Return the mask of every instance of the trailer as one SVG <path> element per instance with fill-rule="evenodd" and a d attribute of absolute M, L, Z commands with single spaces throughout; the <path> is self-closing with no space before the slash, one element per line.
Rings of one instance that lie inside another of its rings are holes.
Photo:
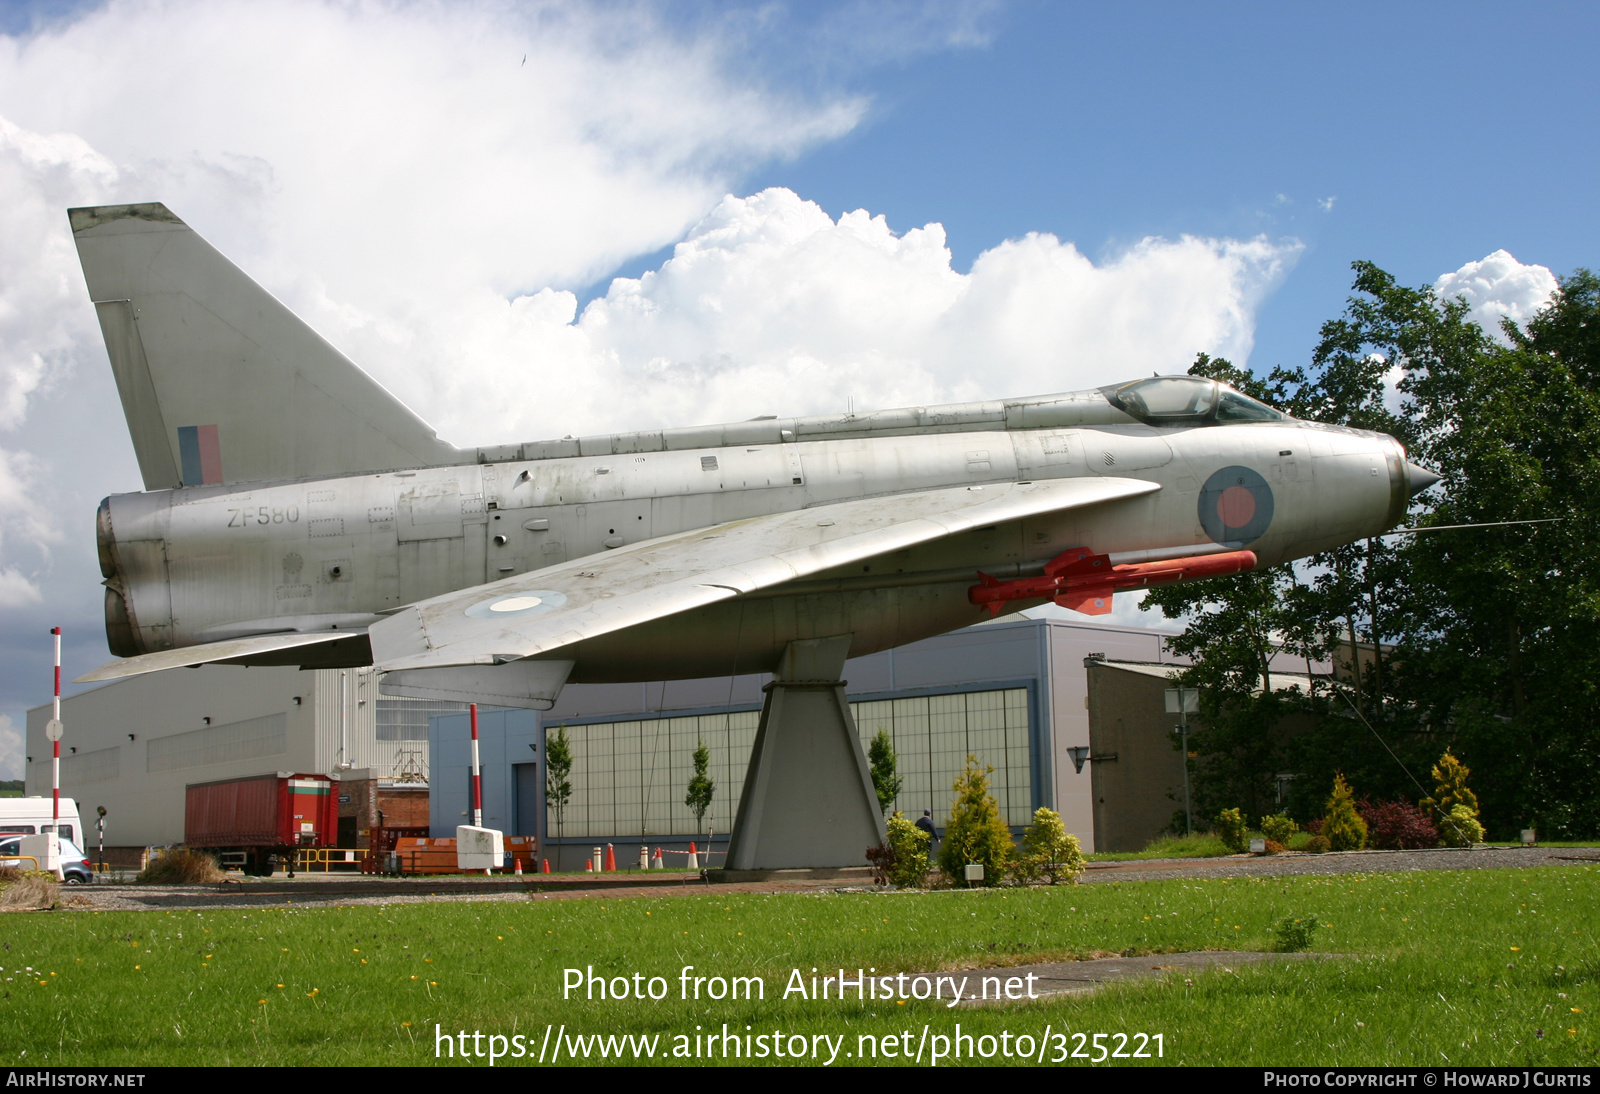
<path fill-rule="evenodd" d="M 241 865 L 247 875 L 270 876 L 279 860 L 287 864 L 292 876 L 294 855 L 300 849 L 332 846 L 336 839 L 338 806 L 332 779 L 326 775 L 278 772 L 186 786 L 185 819 L 185 846 L 217 854 L 222 862 Z"/>

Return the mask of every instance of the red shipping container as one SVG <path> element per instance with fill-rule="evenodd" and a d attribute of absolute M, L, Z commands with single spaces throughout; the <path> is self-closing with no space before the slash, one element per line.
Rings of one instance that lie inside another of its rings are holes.
<path fill-rule="evenodd" d="M 332 780 L 326 775 L 276 773 L 191 785 L 186 788 L 185 842 L 188 847 L 216 851 L 246 851 L 286 853 L 296 848 L 332 846 L 336 839 L 338 806 Z"/>

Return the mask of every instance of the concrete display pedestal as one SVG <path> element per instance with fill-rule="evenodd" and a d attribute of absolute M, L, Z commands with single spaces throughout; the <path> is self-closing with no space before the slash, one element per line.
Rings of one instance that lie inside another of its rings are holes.
<path fill-rule="evenodd" d="M 726 860 L 726 869 L 736 871 L 859 866 L 866 862 L 866 849 L 884 843 L 886 833 L 867 763 L 840 679 L 850 643 L 850 635 L 793 642 L 786 647 L 773 681 L 767 685 L 762 712 Z"/>

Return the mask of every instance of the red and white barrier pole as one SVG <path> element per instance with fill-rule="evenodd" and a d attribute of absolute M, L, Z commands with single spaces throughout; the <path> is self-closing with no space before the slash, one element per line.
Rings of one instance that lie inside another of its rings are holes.
<path fill-rule="evenodd" d="M 473 826 L 481 828 L 483 824 L 482 817 L 481 780 L 478 727 L 478 715 L 477 704 L 470 704 L 471 750 L 471 763 Z"/>

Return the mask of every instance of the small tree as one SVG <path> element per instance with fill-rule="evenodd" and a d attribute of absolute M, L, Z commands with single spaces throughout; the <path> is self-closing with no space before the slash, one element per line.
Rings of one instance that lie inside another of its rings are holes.
<path fill-rule="evenodd" d="M 897 764 L 897 755 L 888 731 L 880 727 L 870 743 L 868 753 L 872 780 L 881 811 L 887 817 L 891 805 L 899 795 L 904 780 L 896 774 Z"/>
<path fill-rule="evenodd" d="M 1055 811 L 1041 806 L 1034 814 L 1033 821 L 1024 831 L 1021 854 L 1014 865 L 1014 872 L 1020 881 L 1029 882 L 1043 876 L 1053 885 L 1064 879 L 1075 884 L 1085 868 L 1085 861 L 1078 838 L 1066 830 L 1063 821 Z"/>
<path fill-rule="evenodd" d="M 688 784 L 685 803 L 695 815 L 698 832 L 703 826 L 703 817 L 713 801 L 715 783 L 708 777 L 709 751 L 700 739 L 693 755 L 693 774 Z"/>
<path fill-rule="evenodd" d="M 1247 825 L 1239 808 L 1233 808 L 1222 811 L 1214 821 L 1217 834 L 1225 846 L 1235 853 L 1245 853 L 1248 849 Z"/>
<path fill-rule="evenodd" d="M 1368 828 L 1356 809 L 1351 789 L 1341 773 L 1336 775 L 1333 791 L 1326 804 L 1326 815 L 1322 831 L 1333 851 L 1361 850 L 1366 844 Z"/>
<path fill-rule="evenodd" d="M 546 806 L 555 813 L 558 837 L 564 834 L 564 813 L 573 791 L 569 778 L 573 765 L 573 756 L 564 725 L 559 727 L 555 736 L 546 738 Z"/>
<path fill-rule="evenodd" d="M 964 865 L 971 863 L 982 864 L 985 869 L 984 885 L 995 885 L 1003 877 L 1014 850 L 1011 834 L 1000 815 L 997 803 L 990 792 L 988 778 L 994 767 L 980 764 L 976 756 L 969 754 L 965 771 L 956 780 L 952 788 L 955 796 L 950 821 L 941 844 L 938 857 L 941 871 L 954 883 L 964 880 Z"/>
<path fill-rule="evenodd" d="M 1420 803 L 1422 808 L 1429 811 L 1434 820 L 1442 841 L 1447 846 L 1462 847 L 1483 840 L 1483 828 L 1478 821 L 1479 805 L 1476 796 L 1465 784 L 1470 771 L 1448 748 L 1432 770 L 1436 785 L 1435 794 Z"/>
<path fill-rule="evenodd" d="M 916 887 L 925 884 L 930 866 L 929 860 L 930 836 L 896 810 L 887 820 L 887 843 L 893 854 L 893 861 L 889 864 L 887 872 L 888 880 L 900 887 Z"/>

